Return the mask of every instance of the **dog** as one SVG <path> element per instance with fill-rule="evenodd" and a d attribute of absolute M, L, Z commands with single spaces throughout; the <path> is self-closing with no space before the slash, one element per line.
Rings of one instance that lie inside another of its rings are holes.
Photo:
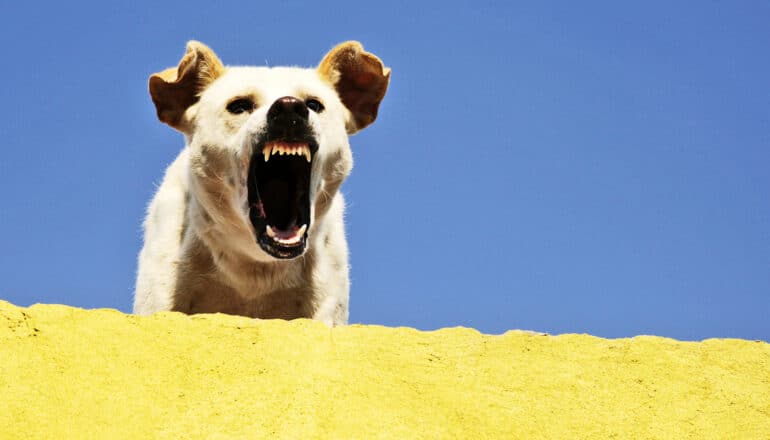
<path fill-rule="evenodd" d="M 265 319 L 312 318 L 333 326 L 348 323 L 349 280 L 348 253 L 343 221 L 344 201 L 339 189 L 354 165 L 348 137 L 374 122 L 390 81 L 390 69 L 355 40 L 341 43 L 328 52 L 316 68 L 278 67 L 226 67 L 208 46 L 191 40 L 179 65 L 149 76 L 149 91 L 159 119 L 183 134 L 187 145 L 167 169 L 163 180 L 148 208 L 144 226 L 144 244 L 139 256 L 133 312 L 142 316 L 165 310 L 191 314 L 216 312 Z"/>

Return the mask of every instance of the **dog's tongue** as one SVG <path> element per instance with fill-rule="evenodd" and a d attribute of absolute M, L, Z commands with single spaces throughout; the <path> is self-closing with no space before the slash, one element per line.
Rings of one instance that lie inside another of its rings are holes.
<path fill-rule="evenodd" d="M 285 239 L 291 238 L 296 235 L 299 229 L 296 225 L 289 227 L 285 229 L 280 229 L 276 227 L 271 227 L 275 237 Z"/>
<path fill-rule="evenodd" d="M 281 229 L 268 225 L 266 228 L 268 236 L 269 236 L 280 241 L 284 241 L 296 239 L 297 241 L 305 232 L 308 226 L 304 225 L 300 227 L 296 226 L 296 224 L 292 223 L 293 224 L 285 229 Z"/>

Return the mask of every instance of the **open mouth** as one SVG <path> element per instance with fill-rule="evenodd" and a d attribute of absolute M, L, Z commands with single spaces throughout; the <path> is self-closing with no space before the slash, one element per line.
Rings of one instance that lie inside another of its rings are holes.
<path fill-rule="evenodd" d="M 248 186 L 249 217 L 255 231 L 257 242 L 264 251 L 275 258 L 284 259 L 295 258 L 303 253 L 307 244 L 307 232 L 310 226 L 310 178 L 313 155 L 317 150 L 317 145 L 312 141 L 279 141 L 273 140 L 257 144 L 249 165 Z"/>

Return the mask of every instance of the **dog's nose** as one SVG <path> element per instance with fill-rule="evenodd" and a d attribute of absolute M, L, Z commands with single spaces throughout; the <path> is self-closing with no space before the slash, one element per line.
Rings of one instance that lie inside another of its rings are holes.
<path fill-rule="evenodd" d="M 276 100 L 271 106 L 268 111 L 267 118 L 269 123 L 277 122 L 280 118 L 293 125 L 299 122 L 307 122 L 309 111 L 305 103 L 297 98 L 290 96 L 286 96 Z"/>

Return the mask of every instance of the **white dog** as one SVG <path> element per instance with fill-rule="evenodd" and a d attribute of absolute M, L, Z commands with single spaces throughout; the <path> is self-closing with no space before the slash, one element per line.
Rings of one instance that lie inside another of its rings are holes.
<path fill-rule="evenodd" d="M 159 189 L 149 207 L 145 222 L 144 246 L 139 256 L 134 311 L 137 315 L 170 310 L 188 313 L 225 313 L 260 318 L 315 318 L 331 325 L 344 324 L 348 318 L 348 255 L 343 222 L 344 202 L 338 188 L 352 169 L 352 156 L 347 136 L 373 123 L 389 82 L 390 72 L 376 56 L 365 51 L 358 42 L 345 42 L 332 49 L 315 69 L 280 67 L 225 67 L 209 47 L 192 40 L 178 66 L 150 76 L 149 89 L 160 120 L 185 134 L 186 146 L 169 168 Z"/>

